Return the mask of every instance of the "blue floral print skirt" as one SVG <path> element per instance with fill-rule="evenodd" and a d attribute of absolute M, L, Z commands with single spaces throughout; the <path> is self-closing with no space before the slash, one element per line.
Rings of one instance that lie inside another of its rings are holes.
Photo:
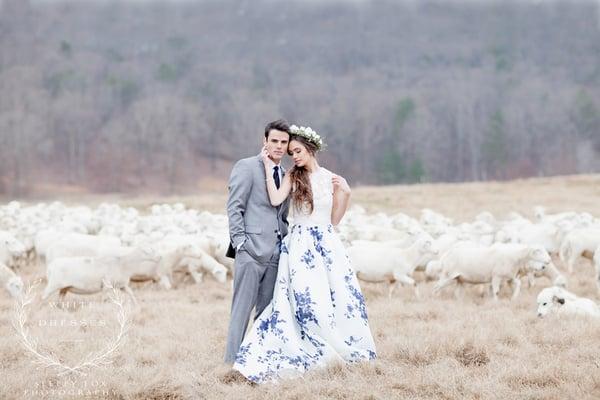
<path fill-rule="evenodd" d="M 281 378 L 297 376 L 310 369 L 327 365 L 331 361 L 355 362 L 374 359 L 376 355 L 374 341 L 369 327 L 365 302 L 344 247 L 332 225 L 294 225 L 288 235 L 282 240 L 277 280 L 272 301 L 256 320 L 244 339 L 233 366 L 250 380 L 257 383 L 276 381 Z"/>

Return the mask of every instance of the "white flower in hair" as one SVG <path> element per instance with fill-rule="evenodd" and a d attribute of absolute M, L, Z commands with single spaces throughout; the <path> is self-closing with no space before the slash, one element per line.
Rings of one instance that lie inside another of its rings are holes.
<path fill-rule="evenodd" d="M 291 125 L 290 128 L 290 132 L 294 135 L 304 137 L 316 146 L 318 150 L 323 150 L 324 144 L 322 138 L 310 127 Z"/>

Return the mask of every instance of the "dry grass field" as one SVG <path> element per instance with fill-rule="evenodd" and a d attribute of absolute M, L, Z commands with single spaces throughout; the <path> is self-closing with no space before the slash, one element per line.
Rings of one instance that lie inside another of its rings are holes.
<path fill-rule="evenodd" d="M 11 324 L 14 302 L 0 291 L 0 399 L 7 399 L 314 399 L 600 399 L 600 322 L 578 318 L 537 318 L 535 296 L 546 281 L 531 289 L 524 284 L 519 298 L 511 303 L 506 287 L 499 302 L 481 296 L 476 288 L 469 288 L 462 299 L 455 300 L 451 289 L 437 298 L 431 297 L 432 283 L 423 284 L 420 301 L 414 298 L 412 290 L 398 289 L 392 299 L 388 300 L 386 286 L 362 283 L 378 354 L 376 361 L 359 365 L 334 365 L 276 385 L 254 386 L 238 382 L 224 382 L 222 361 L 230 304 L 230 285 L 220 285 L 209 277 L 199 286 L 181 276 L 174 290 L 165 291 L 152 284 L 135 284 L 134 289 L 141 308 L 130 317 L 129 330 L 122 343 L 110 356 L 108 365 L 84 369 L 85 375 L 59 375 L 54 368 L 37 368 L 32 353 L 23 349 Z M 521 180 L 501 183 L 431 184 L 408 186 L 356 188 L 353 193 L 353 202 L 365 206 L 369 212 L 401 212 L 418 217 L 421 208 L 432 208 L 462 223 L 485 209 L 500 219 L 513 210 L 531 218 L 532 205 L 545 205 L 548 212 L 571 210 L 588 212 L 600 217 L 600 175 Z M 119 329 L 116 322 L 117 307 L 96 296 L 67 295 L 68 299 L 87 302 L 64 310 L 54 308 L 49 304 L 33 304 L 29 318 L 30 336 L 39 342 L 39 348 L 53 351 L 63 364 L 73 365 L 90 353 L 107 347 Z M 142 208 L 154 202 L 182 202 L 191 207 L 223 213 L 226 195 L 223 191 L 192 196 L 164 198 L 79 197 L 67 201 L 97 204 L 102 201 L 113 201 Z M 569 280 L 569 289 L 577 294 L 598 300 L 591 263 L 582 262 Z M 70 320 L 90 322 L 86 326 L 70 327 Z M 51 326 L 50 321 L 67 321 L 65 326 Z M 27 271 L 24 276 L 31 279 L 37 272 Z"/>

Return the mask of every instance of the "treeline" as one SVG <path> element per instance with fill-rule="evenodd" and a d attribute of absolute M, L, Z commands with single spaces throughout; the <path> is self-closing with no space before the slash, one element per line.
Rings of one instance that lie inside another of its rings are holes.
<path fill-rule="evenodd" d="M 406 1 L 317 2 L 261 0 L 221 0 L 177 3 L 108 1 L 37 2 L 28 0 L 2 0 L 0 7 L 0 194 L 25 195 L 47 185 L 71 185 L 93 191 L 194 191 L 203 179 L 226 179 L 233 161 L 259 152 L 263 126 L 270 120 L 283 117 L 296 124 L 308 124 L 324 136 L 329 148 L 321 155 L 326 166 L 347 176 L 353 184 L 479 180 L 600 171 L 600 12 L 595 1 L 494 2 Z"/>

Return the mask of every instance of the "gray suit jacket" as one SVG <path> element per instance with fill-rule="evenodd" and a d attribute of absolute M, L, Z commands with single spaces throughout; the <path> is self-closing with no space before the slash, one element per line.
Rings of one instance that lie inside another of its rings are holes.
<path fill-rule="evenodd" d="M 286 235 L 288 230 L 287 216 L 289 208 L 289 198 L 276 208 L 271 205 L 266 188 L 266 178 L 262 158 L 260 154 L 256 156 L 239 160 L 234 166 L 230 176 L 228 185 L 229 193 L 227 209 L 229 223 L 230 245 L 230 251 L 244 241 L 241 248 L 247 251 L 253 258 L 262 263 L 269 261 L 273 254 L 277 249 L 278 240 Z M 282 175 L 286 172 L 282 169 Z"/>

